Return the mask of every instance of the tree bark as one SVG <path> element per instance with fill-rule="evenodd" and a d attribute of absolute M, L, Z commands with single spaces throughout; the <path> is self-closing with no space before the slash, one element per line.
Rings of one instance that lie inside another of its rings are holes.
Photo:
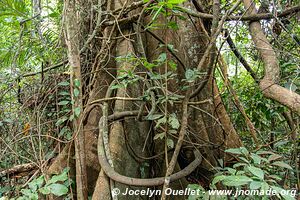
<path fill-rule="evenodd" d="M 84 146 L 80 151 L 85 153 L 86 159 L 88 190 L 94 200 L 103 200 L 114 199 L 110 191 L 116 187 L 123 192 L 126 188 L 141 189 L 146 187 L 125 185 L 117 182 L 113 185 L 99 164 L 96 147 L 99 120 L 103 115 L 99 105 L 94 105 L 93 102 L 104 103 L 98 99 L 105 98 L 107 91 L 113 80 L 119 81 L 115 77 L 122 74 L 121 70 L 130 70 L 140 73 L 145 73 L 144 69 L 137 68 L 129 62 L 116 62 L 116 57 L 124 57 L 129 54 L 140 55 L 139 49 L 144 49 L 147 61 L 152 62 L 162 53 L 166 51 L 168 60 L 172 59 L 177 65 L 176 72 L 180 80 L 184 79 L 186 69 L 195 69 L 202 62 L 201 70 L 207 73 L 210 55 L 202 58 L 210 41 L 207 36 L 210 32 L 210 22 L 199 19 L 191 19 L 184 22 L 174 15 L 173 19 L 179 26 L 179 30 L 154 30 L 138 32 L 138 25 L 142 27 L 150 21 L 151 17 L 146 16 L 139 19 L 141 24 L 123 24 L 119 26 L 113 23 L 111 27 L 99 28 L 99 33 L 95 32 L 99 39 L 90 40 L 86 34 L 93 35 L 94 29 L 86 28 L 81 31 L 80 44 L 85 47 L 87 52 L 91 50 L 95 51 L 95 56 L 89 57 L 88 64 L 84 63 L 85 71 L 91 71 L 90 78 L 84 78 L 84 88 L 89 87 L 84 94 L 88 97 L 85 101 L 85 108 L 83 112 L 87 115 L 83 120 Z M 154 135 L 157 134 L 151 121 L 138 121 L 136 111 L 143 107 L 147 115 L 151 109 L 151 105 L 121 99 L 131 97 L 136 98 L 143 95 L 146 87 L 144 83 L 140 81 L 125 88 L 117 89 L 111 94 L 119 99 L 107 101 L 109 107 L 108 112 L 117 117 L 107 117 L 118 121 L 110 121 L 109 126 L 108 145 L 111 153 L 112 169 L 119 174 L 127 177 L 138 178 L 151 178 L 164 177 L 168 168 L 166 164 L 171 161 L 173 150 L 165 151 L 165 140 L 153 140 Z M 202 160 L 198 176 L 203 176 L 209 180 L 212 174 L 208 174 L 207 171 L 218 165 L 218 159 L 225 158 L 224 149 L 242 146 L 241 141 L 232 124 L 223 104 L 216 84 L 213 78 L 209 78 L 200 93 L 192 99 L 188 98 L 186 104 L 187 111 L 183 112 L 181 104 L 167 105 L 166 114 L 177 113 L 179 119 L 186 117 L 185 123 L 181 122 L 182 130 L 188 134 L 180 134 L 180 144 L 176 151 L 177 156 L 188 152 L 181 147 L 188 147 L 190 143 L 197 144 Z M 185 163 L 178 162 L 179 158 L 174 157 L 167 176 L 178 172 L 193 162 L 193 156 Z M 177 91 L 183 84 L 179 81 L 167 80 L 167 92 L 185 95 L 184 91 Z M 116 3 L 108 1 L 102 9 L 112 10 L 122 9 L 124 5 L 129 5 L 133 2 L 120 1 Z M 172 183 L 168 187 L 179 189 L 185 189 L 188 183 L 184 177 Z M 161 66 L 152 70 L 157 73 L 163 74 L 172 69 Z M 121 196 L 117 199 L 143 199 L 139 196 Z M 71 64 L 71 66 L 80 66 L 78 49 L 74 54 L 77 65 Z M 160 46 L 171 44 L 176 51 L 172 51 Z M 167 135 L 175 144 L 178 140 L 176 135 Z M 139 9 L 128 13 L 129 17 L 137 15 Z M 90 46 L 86 46 L 81 38 L 89 39 Z M 165 19 L 160 16 L 157 23 L 166 23 Z M 129 113 L 128 117 L 118 117 L 120 113 Z M 85 22 L 85 26 L 95 27 L 98 25 Z M 141 39 L 130 34 L 137 31 Z M 208 77 L 204 76 L 200 78 L 199 83 L 203 82 Z M 185 6 L 193 7 L 190 2 L 185 2 Z M 173 196 L 174 199 L 184 199 L 185 197 Z M 58 160 L 64 161 L 65 157 L 59 156 Z M 207 102 L 202 104 L 195 104 L 199 101 Z M 153 155 L 154 159 L 144 159 Z M 119 37 L 114 40 L 108 40 L 113 37 Z M 87 58 L 81 57 L 81 66 L 83 60 Z M 196 88 L 190 88 L 191 92 Z M 188 125 L 185 129 L 184 124 Z"/>
<path fill-rule="evenodd" d="M 75 147 L 76 169 L 76 183 L 77 189 L 76 191 L 77 195 L 77 199 L 82 200 L 86 200 L 88 196 L 87 185 L 87 177 L 85 155 L 85 150 L 84 146 L 85 142 L 83 130 L 82 120 L 83 116 L 82 101 L 82 90 L 81 67 L 80 61 L 79 40 L 78 33 L 79 31 L 77 22 L 79 20 L 76 16 L 77 13 L 76 8 L 77 5 L 75 0 L 67 0 L 65 5 L 66 7 L 66 43 L 68 47 L 68 54 L 69 62 L 71 69 L 70 86 L 71 92 L 71 96 L 74 103 L 72 107 L 73 123 L 73 130 Z"/>

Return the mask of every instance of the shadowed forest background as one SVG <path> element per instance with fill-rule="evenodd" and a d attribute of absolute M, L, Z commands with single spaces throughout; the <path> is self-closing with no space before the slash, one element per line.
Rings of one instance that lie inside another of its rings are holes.
<path fill-rule="evenodd" d="M 258 199 L 299 199 L 300 177 L 299 137 L 300 105 L 300 2 L 295 0 L 143 0 L 0 0 L 0 200 L 14 199 L 21 200 L 50 199 L 109 200 L 126 199 Z M 208 190 L 256 190 L 261 191 L 262 195 L 209 195 Z M 160 195 L 117 195 L 116 191 L 124 192 L 128 189 L 138 191 L 150 189 L 163 191 Z M 189 189 L 201 191 L 198 195 L 165 195 L 169 187 L 174 191 Z M 277 194 L 270 196 L 263 191 L 273 190 Z"/>

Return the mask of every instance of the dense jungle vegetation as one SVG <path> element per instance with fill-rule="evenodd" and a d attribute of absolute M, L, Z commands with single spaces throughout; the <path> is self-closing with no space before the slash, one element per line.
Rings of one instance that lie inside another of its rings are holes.
<path fill-rule="evenodd" d="M 300 0 L 90 0 L 0 0 L 0 200 L 75 199 L 83 200 L 190 199 L 251 199 L 255 200 L 276 199 L 294 200 L 299 199 L 300 179 L 300 122 Z M 217 190 L 222 193 L 210 193 Z M 221 191 L 232 191 L 227 194 Z"/>

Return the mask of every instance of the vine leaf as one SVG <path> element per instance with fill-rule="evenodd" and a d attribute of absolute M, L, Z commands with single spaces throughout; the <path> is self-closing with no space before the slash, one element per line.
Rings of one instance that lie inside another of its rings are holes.
<path fill-rule="evenodd" d="M 277 162 L 273 162 L 272 165 L 273 165 L 285 168 L 292 170 L 292 167 L 286 163 L 279 161 L 275 161 Z"/>
<path fill-rule="evenodd" d="M 75 88 L 74 89 L 74 97 L 78 97 L 80 92 L 79 89 Z"/>
<path fill-rule="evenodd" d="M 260 179 L 263 180 L 264 178 L 264 171 L 259 168 L 253 166 L 249 166 L 248 169 L 252 174 L 256 176 Z"/>
<path fill-rule="evenodd" d="M 164 115 L 160 114 L 155 114 L 148 116 L 147 119 L 150 120 L 155 120 L 160 118 Z"/>
<path fill-rule="evenodd" d="M 67 101 L 66 100 L 58 102 L 58 105 L 66 105 L 71 101 Z"/>
<path fill-rule="evenodd" d="M 253 181 L 252 179 L 246 176 L 227 176 L 222 182 L 224 185 L 229 186 L 239 186 L 248 184 L 248 183 Z"/>
<path fill-rule="evenodd" d="M 173 140 L 168 138 L 167 141 L 167 145 L 169 148 L 173 148 L 174 146 L 174 141 Z"/>
<path fill-rule="evenodd" d="M 52 184 L 48 186 L 52 194 L 57 195 L 55 196 L 60 196 L 64 195 L 68 193 L 68 189 L 65 185 L 56 183 Z"/>
<path fill-rule="evenodd" d="M 77 118 L 80 114 L 81 110 L 81 108 L 80 107 L 76 107 L 74 110 L 74 113 Z"/>
<path fill-rule="evenodd" d="M 169 125 L 174 129 L 178 129 L 180 126 L 180 124 L 175 114 L 173 114 L 175 113 L 171 114 L 168 120 Z"/>
<path fill-rule="evenodd" d="M 154 137 L 154 140 L 159 139 L 157 138 L 163 139 L 165 135 L 165 132 L 161 132 L 163 133 L 156 134 Z"/>

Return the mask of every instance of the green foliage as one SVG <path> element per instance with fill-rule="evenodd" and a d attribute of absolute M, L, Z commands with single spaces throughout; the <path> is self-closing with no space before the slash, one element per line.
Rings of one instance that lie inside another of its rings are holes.
<path fill-rule="evenodd" d="M 67 122 L 68 120 L 71 121 L 71 117 L 72 115 L 70 114 L 71 110 L 71 105 L 72 107 L 73 102 L 71 98 L 70 89 L 70 82 L 66 81 L 64 81 L 57 84 L 63 89 L 59 92 L 59 100 L 57 104 L 58 105 L 62 107 L 58 113 L 58 115 L 59 119 L 56 121 L 55 125 L 59 127 L 60 126 Z"/>
<path fill-rule="evenodd" d="M 61 196 L 65 196 L 68 194 L 69 190 L 68 188 L 72 182 L 70 181 L 68 176 L 69 168 L 65 168 L 61 174 L 55 175 L 53 176 L 48 180 L 45 179 L 44 175 L 41 176 L 35 179 L 28 183 L 28 188 L 24 188 L 20 190 L 20 191 L 22 195 L 12 199 L 21 200 L 38 200 L 41 196 L 42 195 L 47 195 L 52 194 L 59 197 Z M 0 188 L 0 191 L 4 189 Z M 0 199 L 5 198 L 5 197 L 0 198 Z M 0 192 L 0 197 L 1 197 L 1 193 Z"/>
<path fill-rule="evenodd" d="M 1 146 L 2 149 L 0 157 L 0 168 L 3 169 L 9 168 L 16 164 L 20 164 L 28 162 L 28 160 L 37 161 L 34 152 L 42 152 L 38 159 L 48 159 L 54 156 L 53 149 L 53 141 L 43 138 L 38 141 L 35 136 L 37 133 L 57 137 L 61 133 L 60 137 L 67 137 L 67 132 L 65 128 L 62 132 L 61 127 L 67 120 L 63 117 L 69 115 L 71 102 L 66 104 L 64 101 L 70 101 L 70 92 L 67 87 L 69 83 L 63 83 L 56 85 L 56 83 L 62 81 L 63 77 L 58 75 L 57 70 L 52 70 L 51 73 L 37 74 L 36 76 L 22 77 L 23 74 L 40 71 L 61 61 L 66 58 L 66 52 L 63 46 L 59 44 L 61 35 L 60 31 L 61 21 L 61 17 L 63 1 L 40 1 L 42 13 L 36 13 L 33 3 L 38 1 L 20 0 L 0 0 L 0 47 L 0 91 L 1 95 L 0 100 L 0 133 L 3 140 L 8 146 Z M 27 133 L 23 132 L 24 124 L 30 124 L 31 128 Z M 5 185 L 11 185 L 11 180 L 7 179 L 0 182 Z M 10 150 L 3 150 L 8 147 L 14 149 L 16 156 L 12 156 Z M 37 116 L 39 122 L 35 123 L 34 116 Z M 21 177 L 20 182 L 25 180 Z"/>
<path fill-rule="evenodd" d="M 236 155 L 239 162 L 235 163 L 232 167 L 225 167 L 220 169 L 220 172 L 217 173 L 211 183 L 211 188 L 216 189 L 218 184 L 220 184 L 224 187 L 228 189 L 234 189 L 235 191 L 243 189 L 244 190 L 258 190 L 261 192 L 265 192 L 264 195 L 254 195 L 253 198 L 256 199 L 265 199 L 271 197 L 266 195 L 266 191 L 270 189 L 270 188 L 278 192 L 277 197 L 285 199 L 295 199 L 294 191 L 289 193 L 282 188 L 280 182 L 283 178 L 285 169 L 292 170 L 291 166 L 286 163 L 282 161 L 282 156 L 269 151 L 258 151 L 254 153 L 250 152 L 245 148 L 241 147 L 242 148 L 229 149 L 224 152 L 230 153 Z M 247 196 L 241 195 L 237 199 L 243 199 Z M 285 191 L 285 193 L 280 193 L 280 191 Z"/>
<path fill-rule="evenodd" d="M 63 1 L 54 2 L 50 0 L 43 4 L 43 13 L 39 16 L 34 16 L 31 1 L 17 0 L 1 0 L 0 5 L 0 78 L 3 83 L 0 86 L 0 91 L 9 91 L 1 96 L 0 131 L 4 133 L 22 130 L 23 126 L 34 113 L 30 111 L 17 115 L 20 106 L 16 106 L 17 98 L 17 85 L 22 88 L 28 85 L 35 85 L 39 90 L 41 84 L 40 77 L 23 79 L 16 84 L 16 78 L 21 74 L 40 70 L 65 59 L 65 51 L 60 44 L 61 36 L 60 30 Z M 254 153 L 244 148 L 226 150 L 227 152 L 236 155 L 239 161 L 231 167 L 224 167 L 216 175 L 211 184 L 212 188 L 221 185 L 226 188 L 243 189 L 258 189 L 265 190 L 271 188 L 279 192 L 283 190 L 279 183 L 283 178 L 284 170 L 288 170 L 291 176 L 291 182 L 295 180 L 296 171 L 284 161 L 291 152 L 293 145 L 287 138 L 279 138 L 286 134 L 286 124 L 282 115 L 286 108 L 264 97 L 258 86 L 250 76 L 241 68 L 237 58 L 229 51 L 222 52 L 229 67 L 229 78 L 247 114 L 255 126 L 261 141 L 265 143 L 271 132 L 279 141 L 274 143 L 274 151 L 281 155 L 270 152 L 259 151 Z M 168 148 L 173 148 L 175 144 L 171 137 L 176 137 L 180 128 L 180 115 L 169 108 L 182 101 L 184 92 L 191 83 L 195 83 L 206 75 L 197 70 L 192 66 L 187 66 L 187 70 L 183 74 L 178 74 L 178 62 L 171 53 L 179 53 L 175 46 L 167 40 L 166 44 L 161 44 L 155 49 L 159 52 L 153 60 L 131 54 L 116 58 L 117 62 L 121 63 L 116 83 L 111 89 L 127 88 L 138 83 L 149 82 L 150 87 L 146 89 L 141 97 L 145 104 L 156 108 L 144 119 L 153 122 L 155 131 L 154 140 L 164 140 Z M 83 85 L 78 79 L 72 82 L 64 81 L 57 84 L 58 89 L 57 94 L 51 93 L 46 97 L 46 101 L 55 101 L 50 108 L 37 107 L 37 118 L 47 118 L 32 128 L 31 132 L 46 133 L 51 132 L 52 137 L 62 137 L 68 140 L 72 138 L 72 131 L 66 124 L 79 117 L 83 109 L 81 105 L 76 107 L 72 99 L 80 98 Z M 291 34 L 300 35 L 300 30 L 297 19 L 289 19 L 292 23 L 286 26 L 287 30 L 275 39 L 274 45 L 280 54 L 280 63 L 282 79 L 279 84 L 292 91 L 299 92 L 299 50 Z M 183 28 L 180 20 L 186 20 L 185 14 L 182 14 L 183 9 L 179 6 L 187 0 L 160 0 L 151 2 L 146 11 L 150 16 L 150 21 L 145 27 L 153 30 L 157 29 L 173 31 L 175 32 Z M 22 196 L 17 199 L 38 199 L 39 195 L 53 194 L 57 196 L 62 196 L 68 193 L 69 184 L 65 171 L 60 175 L 53 176 L 49 181 L 42 176 L 29 183 L 27 188 L 21 190 Z M 238 48 L 260 78 L 264 76 L 263 68 L 258 54 L 255 50 L 249 35 L 247 23 L 238 22 L 233 26 L 232 22 L 225 24 L 234 34 L 234 39 Z M 251 140 L 242 115 L 232 102 L 231 94 L 226 90 L 221 90 L 223 100 L 235 127 L 249 149 L 254 148 Z M 21 150 L 40 142 L 40 153 L 53 144 L 34 140 L 30 146 L 26 140 L 20 140 L 25 146 L 13 148 L 18 154 L 27 156 L 28 152 Z M 0 167 L 5 168 L 13 164 L 8 156 L 2 156 Z M 220 88 L 225 89 L 221 76 L 215 73 L 216 82 Z M 9 141 L 19 140 L 20 133 L 6 135 Z M 207 193 L 193 196 L 188 199 L 208 199 Z M 233 2 L 221 1 L 222 10 L 229 8 Z M 180 84 L 176 91 L 169 91 L 167 85 Z M 9 187 L 1 187 L 0 196 L 13 189 Z M 49 158 L 53 157 L 53 152 L 47 151 L 44 157 Z M 190 185 L 189 187 L 204 190 L 200 185 Z M 145 178 L 146 164 L 141 170 L 141 174 Z M 271 26 L 273 22 L 267 20 L 265 27 Z M 243 7 L 232 14 L 240 14 Z M 155 96 L 155 103 L 151 102 L 153 92 Z M 208 10 L 213 5 L 208 5 L 203 9 Z M 48 125 L 50 129 L 41 129 Z M 269 35 L 271 30 L 264 30 Z M 283 6 L 288 1 L 282 1 Z M 70 85 L 74 86 L 70 92 Z M 282 198 L 289 199 L 288 195 Z M 22 157 L 18 162 L 22 163 Z M 278 44 L 277 40 L 283 43 Z"/>
<path fill-rule="evenodd" d="M 142 79 L 140 78 L 142 77 L 140 77 L 132 72 L 131 70 L 119 70 L 120 75 L 116 78 L 119 80 L 118 83 L 117 83 L 111 87 L 111 89 L 126 88 L 129 84 L 133 84 Z"/>
<path fill-rule="evenodd" d="M 200 200 L 205 199 L 203 200 L 209 199 L 208 193 L 206 193 L 204 188 L 200 185 L 196 184 L 189 184 L 187 188 L 188 188 L 192 190 L 197 191 L 196 194 L 190 195 L 189 194 L 188 200 L 198 200 L 202 199 Z"/>
<path fill-rule="evenodd" d="M 170 21 L 164 24 L 159 24 L 154 22 L 158 19 L 158 17 L 161 15 L 165 17 L 173 16 L 172 15 L 173 13 L 176 14 L 180 8 L 179 5 L 185 2 L 187 0 L 171 0 L 163 1 L 165 0 L 161 1 L 156 2 L 158 3 L 153 3 L 146 9 L 151 11 L 152 19 L 150 23 L 148 24 L 147 28 L 153 28 L 151 29 L 162 28 L 168 28 L 174 30 L 178 30 L 179 28 L 178 24 L 174 21 Z M 182 15 L 178 15 L 179 19 L 185 19 Z"/>
<path fill-rule="evenodd" d="M 187 69 L 185 73 L 185 79 L 182 79 L 189 83 L 196 81 L 199 77 L 200 78 L 201 73 L 196 69 Z"/>
<path fill-rule="evenodd" d="M 74 82 L 73 96 L 73 99 L 77 99 L 81 96 L 78 95 L 80 95 L 81 85 L 80 80 L 76 79 L 72 81 Z M 73 114 L 72 114 L 69 119 L 71 122 L 73 118 L 78 118 L 80 116 L 81 110 L 81 106 L 79 105 L 76 106 L 78 107 L 74 107 L 73 110 Z"/>

